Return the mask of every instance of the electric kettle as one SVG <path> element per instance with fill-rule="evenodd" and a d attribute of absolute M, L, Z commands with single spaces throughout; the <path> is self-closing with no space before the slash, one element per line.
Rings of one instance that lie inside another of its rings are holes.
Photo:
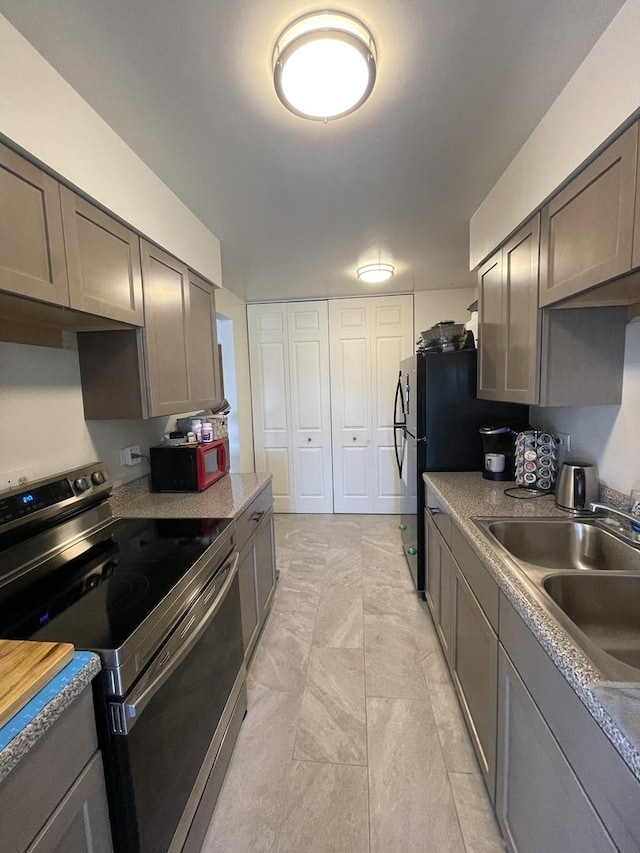
<path fill-rule="evenodd" d="M 567 461 L 562 466 L 557 483 L 555 504 L 560 508 L 576 514 L 588 513 L 590 503 L 598 500 L 599 492 L 599 484 L 597 468 L 594 463 L 579 461 Z"/>

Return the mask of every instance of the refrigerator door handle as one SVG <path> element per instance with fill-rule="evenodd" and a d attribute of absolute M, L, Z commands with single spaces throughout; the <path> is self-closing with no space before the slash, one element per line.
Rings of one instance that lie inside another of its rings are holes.
<path fill-rule="evenodd" d="M 399 477 L 402 481 L 402 466 L 403 462 L 404 448 L 398 446 L 397 435 L 398 437 L 398 431 L 402 429 L 402 434 L 404 438 L 404 428 L 398 425 L 394 425 L 394 447 L 396 460 L 398 469 Z"/>
<path fill-rule="evenodd" d="M 404 400 L 402 392 L 402 374 L 400 370 L 399 373 L 398 380 L 395 392 L 393 422 L 394 428 L 399 427 L 404 427 L 406 424 L 406 414 L 404 408 Z M 398 418 L 398 402 L 400 402 L 400 410 L 402 417 L 401 421 Z"/>

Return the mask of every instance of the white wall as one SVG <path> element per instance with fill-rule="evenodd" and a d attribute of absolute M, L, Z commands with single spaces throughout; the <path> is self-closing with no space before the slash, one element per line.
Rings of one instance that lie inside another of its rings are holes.
<path fill-rule="evenodd" d="M 2 15 L 0 17 L 0 133 L 35 157 L 151 239 L 217 285 L 222 285 L 220 243 L 173 193 Z"/>
<path fill-rule="evenodd" d="M 640 0 L 627 0 L 609 26 L 470 220 L 470 269 L 474 268 L 498 246 L 521 223 L 603 142 L 640 107 Z"/>
<path fill-rule="evenodd" d="M 530 408 L 531 425 L 550 431 L 557 430 L 570 433 L 572 437 L 571 458 L 583 458 L 597 463 L 601 481 L 612 488 L 625 493 L 629 492 L 632 483 L 640 479 L 640 320 L 627 326 L 622 406 Z M 579 365 L 576 365 L 576 382 L 588 382 L 588 376 L 580 376 Z"/>
<path fill-rule="evenodd" d="M 459 323 L 465 323 L 471 318 L 467 309 L 471 303 L 477 299 L 477 288 L 454 289 L 414 292 L 414 339 L 417 340 L 421 332 L 429 328 L 441 320 L 453 320 Z"/>
<path fill-rule="evenodd" d="M 16 344 L 0 343 L 0 491 L 6 488 L 6 473 L 27 468 L 30 481 L 98 460 L 103 462 L 116 485 L 141 476 L 149 471 L 146 461 L 131 467 L 120 467 L 118 449 L 134 444 L 141 444 L 141 453 L 147 453 L 149 446 L 158 442 L 176 418 L 156 418 L 145 421 L 84 421 L 78 355 L 76 350 L 46 348 Z"/>
<path fill-rule="evenodd" d="M 230 291 L 224 288 L 216 291 L 216 311 L 219 316 L 229 321 L 232 325 L 232 336 L 235 361 L 235 386 L 230 397 L 230 389 L 225 387 L 226 396 L 232 406 L 229 421 L 232 450 L 232 472 L 254 472 L 253 432 L 251 408 L 251 394 L 246 309 L 246 303 Z"/>

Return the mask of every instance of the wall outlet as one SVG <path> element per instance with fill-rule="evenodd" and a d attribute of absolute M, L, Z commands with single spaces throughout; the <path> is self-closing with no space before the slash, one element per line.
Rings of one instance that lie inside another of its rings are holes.
<path fill-rule="evenodd" d="M 29 466 L 0 473 L 0 491 L 20 489 L 33 479 L 33 466 Z"/>
<path fill-rule="evenodd" d="M 570 452 L 571 448 L 571 435 L 567 433 L 556 432 L 555 437 L 559 447 L 565 455 Z"/>
<path fill-rule="evenodd" d="M 133 454 L 141 454 L 141 449 L 139 445 L 134 445 L 119 450 L 120 466 L 131 466 L 139 464 L 142 462 L 142 458 L 133 458 Z"/>

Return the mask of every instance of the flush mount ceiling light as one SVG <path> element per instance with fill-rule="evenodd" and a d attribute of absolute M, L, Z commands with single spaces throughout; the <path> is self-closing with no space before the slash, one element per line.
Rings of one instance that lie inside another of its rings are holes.
<path fill-rule="evenodd" d="M 370 95 L 376 78 L 376 51 L 372 36 L 363 24 L 349 15 L 331 11 L 323 11 L 302 16 L 283 31 L 276 44 L 273 57 L 274 85 L 279 98 L 290 111 L 301 117 L 325 121 L 349 114 L 362 105 Z"/>
<path fill-rule="evenodd" d="M 357 269 L 357 276 L 359 280 L 368 283 L 380 283 L 388 280 L 392 278 L 394 274 L 394 269 L 393 265 L 384 263 L 374 263 L 362 266 Z"/>

